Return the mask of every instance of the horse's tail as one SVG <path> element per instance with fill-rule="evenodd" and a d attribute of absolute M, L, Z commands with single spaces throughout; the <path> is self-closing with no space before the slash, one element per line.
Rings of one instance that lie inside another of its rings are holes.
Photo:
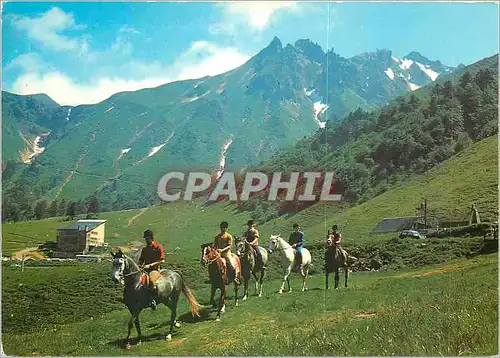
<path fill-rule="evenodd" d="M 192 292 L 185 281 L 183 276 L 178 272 L 181 278 L 182 288 L 182 292 L 188 301 L 192 315 L 195 316 L 200 317 L 200 310 L 202 307 L 197 301 Z"/>

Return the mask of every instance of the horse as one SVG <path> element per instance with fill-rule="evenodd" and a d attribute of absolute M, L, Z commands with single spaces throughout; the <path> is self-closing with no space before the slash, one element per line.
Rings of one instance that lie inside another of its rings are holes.
<path fill-rule="evenodd" d="M 263 281 L 266 269 L 268 258 L 266 248 L 258 247 L 261 254 L 262 262 L 256 263 L 253 247 L 244 239 L 236 237 L 236 254 L 240 257 L 242 269 L 242 274 L 244 286 L 244 293 L 243 300 L 246 300 L 248 296 L 248 282 L 252 274 L 255 279 L 255 295 L 259 290 L 258 297 L 262 297 L 263 291 Z M 260 273 L 260 279 L 257 278 L 257 273 Z"/>
<path fill-rule="evenodd" d="M 201 247 L 201 257 L 200 261 L 203 266 L 208 266 L 208 270 L 211 284 L 211 288 L 210 303 L 215 307 L 217 307 L 214 300 L 215 292 L 219 288 L 221 292 L 219 300 L 218 309 L 216 319 L 216 321 L 220 321 L 220 317 L 225 311 L 225 305 L 227 293 L 226 285 L 229 284 L 227 274 L 227 268 L 219 252 L 210 244 L 203 244 Z M 238 283 L 234 280 L 236 277 L 233 278 L 235 294 L 235 306 L 239 306 L 238 299 Z M 237 259 L 237 264 L 240 265 L 239 258 L 235 255 L 233 256 Z"/>
<path fill-rule="evenodd" d="M 292 290 L 290 285 L 289 276 L 293 269 L 295 265 L 295 257 L 294 250 L 291 245 L 286 242 L 280 235 L 271 235 L 268 250 L 271 254 L 273 250 L 280 251 L 281 255 L 281 264 L 284 271 L 284 277 L 282 285 L 278 293 L 282 294 L 286 281 L 290 293 Z M 308 274 L 309 269 L 312 264 L 310 252 L 306 249 L 302 247 L 302 262 L 300 268 L 300 273 L 303 278 L 302 292 L 307 290 L 306 285 Z"/>
<path fill-rule="evenodd" d="M 131 349 L 130 338 L 132 327 L 135 324 L 138 336 L 138 344 L 141 344 L 141 331 L 139 319 L 139 315 L 141 311 L 149 306 L 149 288 L 143 286 L 142 281 L 142 276 L 147 275 L 137 264 L 133 259 L 124 254 L 119 250 L 116 254 L 111 252 L 113 259 L 111 277 L 113 281 L 124 285 L 123 301 L 132 315 L 128 323 L 128 334 L 126 340 L 126 348 Z M 199 312 L 201 307 L 196 300 L 190 289 L 182 276 L 179 272 L 170 270 L 159 270 L 162 276 L 155 282 L 158 290 L 157 298 L 157 302 L 165 304 L 171 311 L 171 315 L 170 328 L 168 333 L 165 337 L 166 340 L 171 340 L 174 326 L 179 329 L 180 325 L 176 320 L 177 308 L 179 298 L 181 293 L 185 296 L 189 304 L 192 316 L 200 316 Z"/>
<path fill-rule="evenodd" d="M 329 274 L 333 272 L 335 273 L 335 289 L 338 289 L 339 281 L 340 281 L 339 274 L 339 270 L 342 266 L 345 276 L 345 287 L 348 288 L 347 282 L 348 278 L 349 268 L 356 259 L 356 258 L 351 256 L 344 250 L 337 245 L 335 245 L 333 240 L 330 236 L 327 240 L 327 247 L 325 253 L 325 275 L 326 289 L 329 290 Z"/>

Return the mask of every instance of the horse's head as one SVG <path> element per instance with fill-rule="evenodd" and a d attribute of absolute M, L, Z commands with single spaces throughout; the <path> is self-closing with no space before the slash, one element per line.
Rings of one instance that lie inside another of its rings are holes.
<path fill-rule="evenodd" d="M 246 251 L 246 247 L 245 240 L 239 237 L 234 237 L 235 241 L 236 253 L 240 258 Z"/>
<path fill-rule="evenodd" d="M 121 250 L 119 250 L 116 254 L 112 252 L 111 253 L 113 260 L 111 275 L 112 280 L 116 283 L 119 283 L 124 284 L 124 273 L 127 263 L 126 259 L 123 254 Z"/>
<path fill-rule="evenodd" d="M 326 241 L 326 245 L 327 247 L 331 247 L 333 244 L 333 239 L 330 235 Z"/>
<path fill-rule="evenodd" d="M 271 235 L 270 237 L 270 241 L 268 247 L 269 254 L 270 253 L 272 253 L 272 251 L 277 249 L 278 247 L 279 241 L 277 240 L 281 237 L 281 233 L 280 235 Z"/>
<path fill-rule="evenodd" d="M 215 260 L 219 254 L 215 248 L 210 244 L 203 244 L 205 245 L 201 245 L 201 256 L 200 261 L 203 266 L 207 265 L 210 262 Z"/>

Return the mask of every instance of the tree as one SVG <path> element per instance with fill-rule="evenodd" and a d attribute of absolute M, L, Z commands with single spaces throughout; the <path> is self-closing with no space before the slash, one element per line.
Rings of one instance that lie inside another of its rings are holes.
<path fill-rule="evenodd" d="M 46 217 L 47 211 L 47 201 L 45 200 L 40 200 L 42 201 L 38 201 L 35 206 L 34 213 L 37 220 L 39 220 L 45 217 Z"/>
<path fill-rule="evenodd" d="M 72 218 L 70 219 L 74 219 L 76 215 L 77 204 L 75 202 L 71 201 L 67 206 L 66 211 L 66 215 L 70 217 Z"/>
<path fill-rule="evenodd" d="M 53 217 L 57 216 L 58 212 L 58 205 L 57 200 L 53 199 L 48 210 L 48 215 L 49 217 Z"/>
<path fill-rule="evenodd" d="M 92 196 L 88 202 L 87 207 L 87 213 L 98 213 L 99 211 L 99 201 L 97 197 L 96 196 Z"/>
<path fill-rule="evenodd" d="M 61 199 L 61 200 L 58 204 L 57 216 L 62 216 L 66 214 L 66 210 L 67 204 L 65 199 Z"/>

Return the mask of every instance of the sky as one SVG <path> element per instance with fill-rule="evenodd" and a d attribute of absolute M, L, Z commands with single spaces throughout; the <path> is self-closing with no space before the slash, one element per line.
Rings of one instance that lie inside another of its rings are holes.
<path fill-rule="evenodd" d="M 240 66 L 266 46 L 277 36 L 284 46 L 299 39 L 308 39 L 345 57 L 384 48 L 391 50 L 394 56 L 401 58 L 414 50 L 433 60 L 438 60 L 447 65 L 469 64 L 498 53 L 498 3 L 357 3 L 281 2 L 238 2 L 170 3 L 164 2 L 56 3 L 40 2 L 24 3 L 8 2 L 2 4 L 2 89 L 19 94 L 45 93 L 61 105 L 93 104 L 103 101 L 114 93 L 158 86 L 173 81 L 216 75 Z"/>

